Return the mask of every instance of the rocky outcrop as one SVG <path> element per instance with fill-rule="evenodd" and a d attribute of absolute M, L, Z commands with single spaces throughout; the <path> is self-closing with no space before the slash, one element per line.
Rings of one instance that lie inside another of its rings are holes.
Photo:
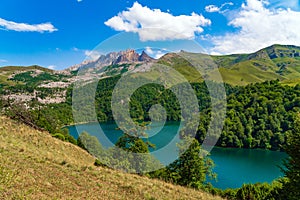
<path fill-rule="evenodd" d="M 131 63 L 140 62 L 150 62 L 154 60 L 153 58 L 148 55 L 143 51 L 141 55 L 140 55 L 134 50 L 127 50 L 119 53 L 122 54 L 119 56 L 113 64 Z"/>
<path fill-rule="evenodd" d="M 139 57 L 139 61 L 144 62 L 150 62 L 154 60 L 154 59 L 147 54 L 146 54 L 144 50 L 141 55 Z"/>
<path fill-rule="evenodd" d="M 128 63 L 137 62 L 139 61 L 139 57 L 140 57 L 138 53 L 135 52 L 137 51 L 131 50 L 130 49 L 125 51 L 120 52 L 120 54 L 118 58 L 113 62 L 113 64 Z"/>
<path fill-rule="evenodd" d="M 114 64 L 135 63 L 141 63 L 150 62 L 154 60 L 156 60 L 148 55 L 143 51 L 140 56 L 135 50 L 129 49 L 128 50 L 117 52 L 112 52 L 105 55 L 101 55 L 97 60 L 93 61 L 84 61 L 83 63 L 67 68 L 71 71 L 74 71 L 80 68 L 88 69 L 90 68 L 94 68 L 99 69 L 105 66 L 114 65 Z"/>

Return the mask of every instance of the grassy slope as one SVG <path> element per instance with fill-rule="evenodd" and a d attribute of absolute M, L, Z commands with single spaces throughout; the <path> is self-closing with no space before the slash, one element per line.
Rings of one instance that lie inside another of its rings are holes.
<path fill-rule="evenodd" d="M 193 66 L 182 57 L 178 57 L 178 55 L 176 54 L 171 53 L 165 55 L 158 61 L 159 63 L 167 66 L 171 66 L 176 70 L 188 80 L 191 82 L 198 82 L 203 80 L 202 76 L 201 75 Z"/>
<path fill-rule="evenodd" d="M 165 183 L 157 180 L 153 180 L 135 175 L 131 175 L 105 168 L 97 168 L 93 166 L 94 158 L 78 147 L 61 141 L 51 137 L 47 132 L 40 132 L 6 118 L 0 115 L 0 191 L 0 199 L 111 199 L 209 199 L 221 199 L 199 191 Z"/>
<path fill-rule="evenodd" d="M 26 66 L 28 67 L 20 66 L 10 66 L 0 67 L 0 83 L 11 86 L 15 86 L 17 82 L 9 80 L 8 77 L 12 75 L 13 73 L 18 72 L 24 72 L 29 71 L 40 70 L 46 72 L 51 73 L 54 71 L 52 70 L 38 66 L 34 65 L 32 66 Z M 21 84 L 23 83 L 18 83 Z"/>
<path fill-rule="evenodd" d="M 219 67 L 219 70 L 224 82 L 234 85 L 246 85 L 250 83 L 262 82 L 268 80 L 274 80 L 279 79 L 284 84 L 294 85 L 300 82 L 300 47 L 284 45 L 272 45 L 272 46 L 262 49 L 254 53 L 248 54 L 240 54 L 217 56 L 209 56 Z M 182 74 L 191 82 L 198 82 L 203 80 L 191 65 L 178 55 L 174 54 L 167 54 L 158 61 L 161 63 L 171 66 Z M 209 72 L 209 70 L 205 70 L 200 74 L 205 74 L 208 79 L 216 80 L 217 75 L 216 71 Z M 199 63 L 203 62 L 201 54 L 198 54 L 198 58 L 194 59 Z M 185 54 L 189 56 L 195 55 L 192 53 Z"/>
<path fill-rule="evenodd" d="M 10 66 L 0 67 L 0 72 L 6 72 L 21 71 L 35 70 L 39 70 L 47 72 L 53 72 L 53 70 L 39 66 L 35 65 L 31 66 L 26 66 L 28 67 L 20 66 Z"/>
<path fill-rule="evenodd" d="M 224 82 L 234 85 L 246 85 L 250 83 L 261 82 L 263 82 L 267 80 L 276 80 L 274 79 L 284 80 L 284 78 L 268 69 L 261 69 L 258 67 L 254 66 L 252 62 L 250 61 L 243 61 L 245 62 L 238 63 L 232 66 L 230 69 L 221 67 L 219 70 Z M 214 76 L 213 72 L 210 76 Z"/>
<path fill-rule="evenodd" d="M 295 55 L 295 57 L 290 54 L 300 52 L 300 47 L 284 45 L 273 45 L 263 49 L 251 54 L 241 54 L 221 56 L 212 56 L 212 59 L 218 64 L 220 68 L 220 72 L 223 77 L 225 82 L 235 85 L 245 85 L 251 83 L 260 82 L 268 80 L 272 80 L 277 79 L 281 80 L 283 83 L 287 82 L 292 85 L 298 83 L 299 83 L 300 73 L 300 57 Z M 281 73 L 279 72 L 282 66 L 284 66 Z"/>

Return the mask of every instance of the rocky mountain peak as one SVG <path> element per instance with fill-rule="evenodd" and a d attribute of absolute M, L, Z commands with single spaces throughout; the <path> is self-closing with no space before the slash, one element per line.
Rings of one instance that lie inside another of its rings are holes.
<path fill-rule="evenodd" d="M 112 64 L 125 63 L 137 62 L 139 61 L 139 57 L 140 57 L 138 53 L 135 50 L 129 49 L 128 50 L 120 52 L 120 54 L 116 60 L 112 62 L 114 63 Z"/>
<path fill-rule="evenodd" d="M 112 63 L 114 64 L 125 63 L 142 62 L 150 62 L 154 60 L 154 59 L 145 53 L 145 51 L 142 52 L 140 56 L 135 50 L 129 49 L 128 50 L 120 52 L 120 54 L 118 58 Z"/>
<path fill-rule="evenodd" d="M 139 61 L 144 62 L 150 62 L 154 60 L 153 58 L 148 55 L 144 50 L 141 55 L 139 57 Z"/>
<path fill-rule="evenodd" d="M 84 61 L 83 63 L 70 67 L 69 70 L 73 71 L 78 69 L 79 68 L 103 68 L 101 67 L 117 64 L 131 63 L 144 62 L 150 62 L 154 60 L 155 60 L 143 51 L 140 56 L 136 51 L 132 49 L 128 49 L 128 50 L 117 52 L 112 52 L 105 55 L 101 55 L 97 60 L 91 61 Z"/>

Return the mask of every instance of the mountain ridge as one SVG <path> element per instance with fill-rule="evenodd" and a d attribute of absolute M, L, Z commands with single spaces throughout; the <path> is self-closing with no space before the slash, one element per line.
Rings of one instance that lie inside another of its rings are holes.
<path fill-rule="evenodd" d="M 105 55 L 101 55 L 97 60 L 87 60 L 82 63 L 60 71 L 47 71 L 47 73 L 62 74 L 73 77 L 77 73 L 78 69 L 85 69 L 87 73 L 86 78 L 88 80 L 92 78 L 103 78 L 110 77 L 132 71 L 135 73 L 139 72 L 143 72 L 151 70 L 151 65 L 156 63 L 165 64 L 172 67 L 186 77 L 189 82 L 199 82 L 203 81 L 202 75 L 213 79 L 219 72 L 223 78 L 224 82 L 234 85 L 245 85 L 253 83 L 279 79 L 284 84 L 295 85 L 300 83 L 300 47 L 292 45 L 283 45 L 275 44 L 249 54 L 238 54 L 214 56 L 208 56 L 218 65 L 218 71 L 213 72 L 209 75 L 203 75 L 198 73 L 191 64 L 175 53 L 167 53 L 159 59 L 152 59 L 144 50 L 140 55 L 133 49 L 117 52 L 112 52 Z M 2 67 L 0 70 L 0 81 L 8 83 L 7 78 L 11 76 L 15 70 L 19 71 L 20 67 Z M 191 55 L 195 55 L 200 57 L 206 54 L 199 54 L 191 53 Z M 72 83 L 75 79 L 70 78 L 66 81 Z M 26 70 L 35 70 L 30 67 L 22 69 Z"/>
<path fill-rule="evenodd" d="M 80 69 L 86 69 L 93 68 L 100 69 L 103 67 L 113 65 L 129 63 L 142 63 L 154 61 L 155 59 L 151 57 L 144 51 L 143 50 L 141 54 L 138 54 L 135 50 L 131 49 L 128 49 L 124 51 L 115 52 L 111 52 L 106 54 L 100 55 L 101 56 L 97 59 L 93 61 L 94 60 L 87 60 L 80 64 L 75 65 L 70 67 L 65 70 L 70 71 L 72 71 Z"/>

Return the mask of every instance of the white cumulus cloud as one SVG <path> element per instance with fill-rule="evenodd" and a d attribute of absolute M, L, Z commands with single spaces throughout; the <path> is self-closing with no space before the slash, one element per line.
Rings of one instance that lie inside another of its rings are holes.
<path fill-rule="evenodd" d="M 158 59 L 167 53 L 165 50 L 157 49 L 153 49 L 150 47 L 146 47 L 145 49 L 145 53 L 149 55 L 149 56 L 153 58 Z"/>
<path fill-rule="evenodd" d="M 187 39 L 191 39 L 195 38 L 195 34 L 203 32 L 203 28 L 202 27 L 210 25 L 211 21 L 207 19 L 200 14 L 193 13 L 190 15 L 184 15 L 174 16 L 167 12 L 163 12 L 159 9 L 151 9 L 136 2 L 135 2 L 132 7 L 125 11 L 120 12 L 117 16 L 115 16 L 106 21 L 105 24 L 110 27 L 117 31 L 122 31 L 138 33 L 141 41 L 159 41 L 164 40 Z"/>
<path fill-rule="evenodd" d="M 20 32 L 41 32 L 39 33 L 48 32 L 53 32 L 58 30 L 50 23 L 33 24 L 19 23 L 11 21 L 6 20 L 2 18 L 0 18 L 0 29 L 17 31 Z"/>
<path fill-rule="evenodd" d="M 228 10 L 224 9 L 226 10 L 223 10 L 224 7 L 229 5 L 230 6 L 235 5 L 231 2 L 227 2 L 225 3 L 224 3 L 219 7 L 215 5 L 209 5 L 205 7 L 205 11 L 208 12 L 212 13 L 213 12 L 217 12 L 222 13 Z"/>
<path fill-rule="evenodd" d="M 251 0 L 247 0 L 245 4 L 243 4 L 240 10 L 228 24 L 238 29 L 238 31 L 233 33 L 228 33 L 224 35 L 210 38 L 211 42 L 215 46 L 209 51 L 222 54 L 241 53 L 248 53 L 273 44 L 289 44 L 300 45 L 300 13 L 287 8 L 267 8 L 269 1 Z"/>
<path fill-rule="evenodd" d="M 205 7 L 205 11 L 208 12 L 219 12 L 220 10 L 220 8 L 215 5 L 209 5 Z"/>

